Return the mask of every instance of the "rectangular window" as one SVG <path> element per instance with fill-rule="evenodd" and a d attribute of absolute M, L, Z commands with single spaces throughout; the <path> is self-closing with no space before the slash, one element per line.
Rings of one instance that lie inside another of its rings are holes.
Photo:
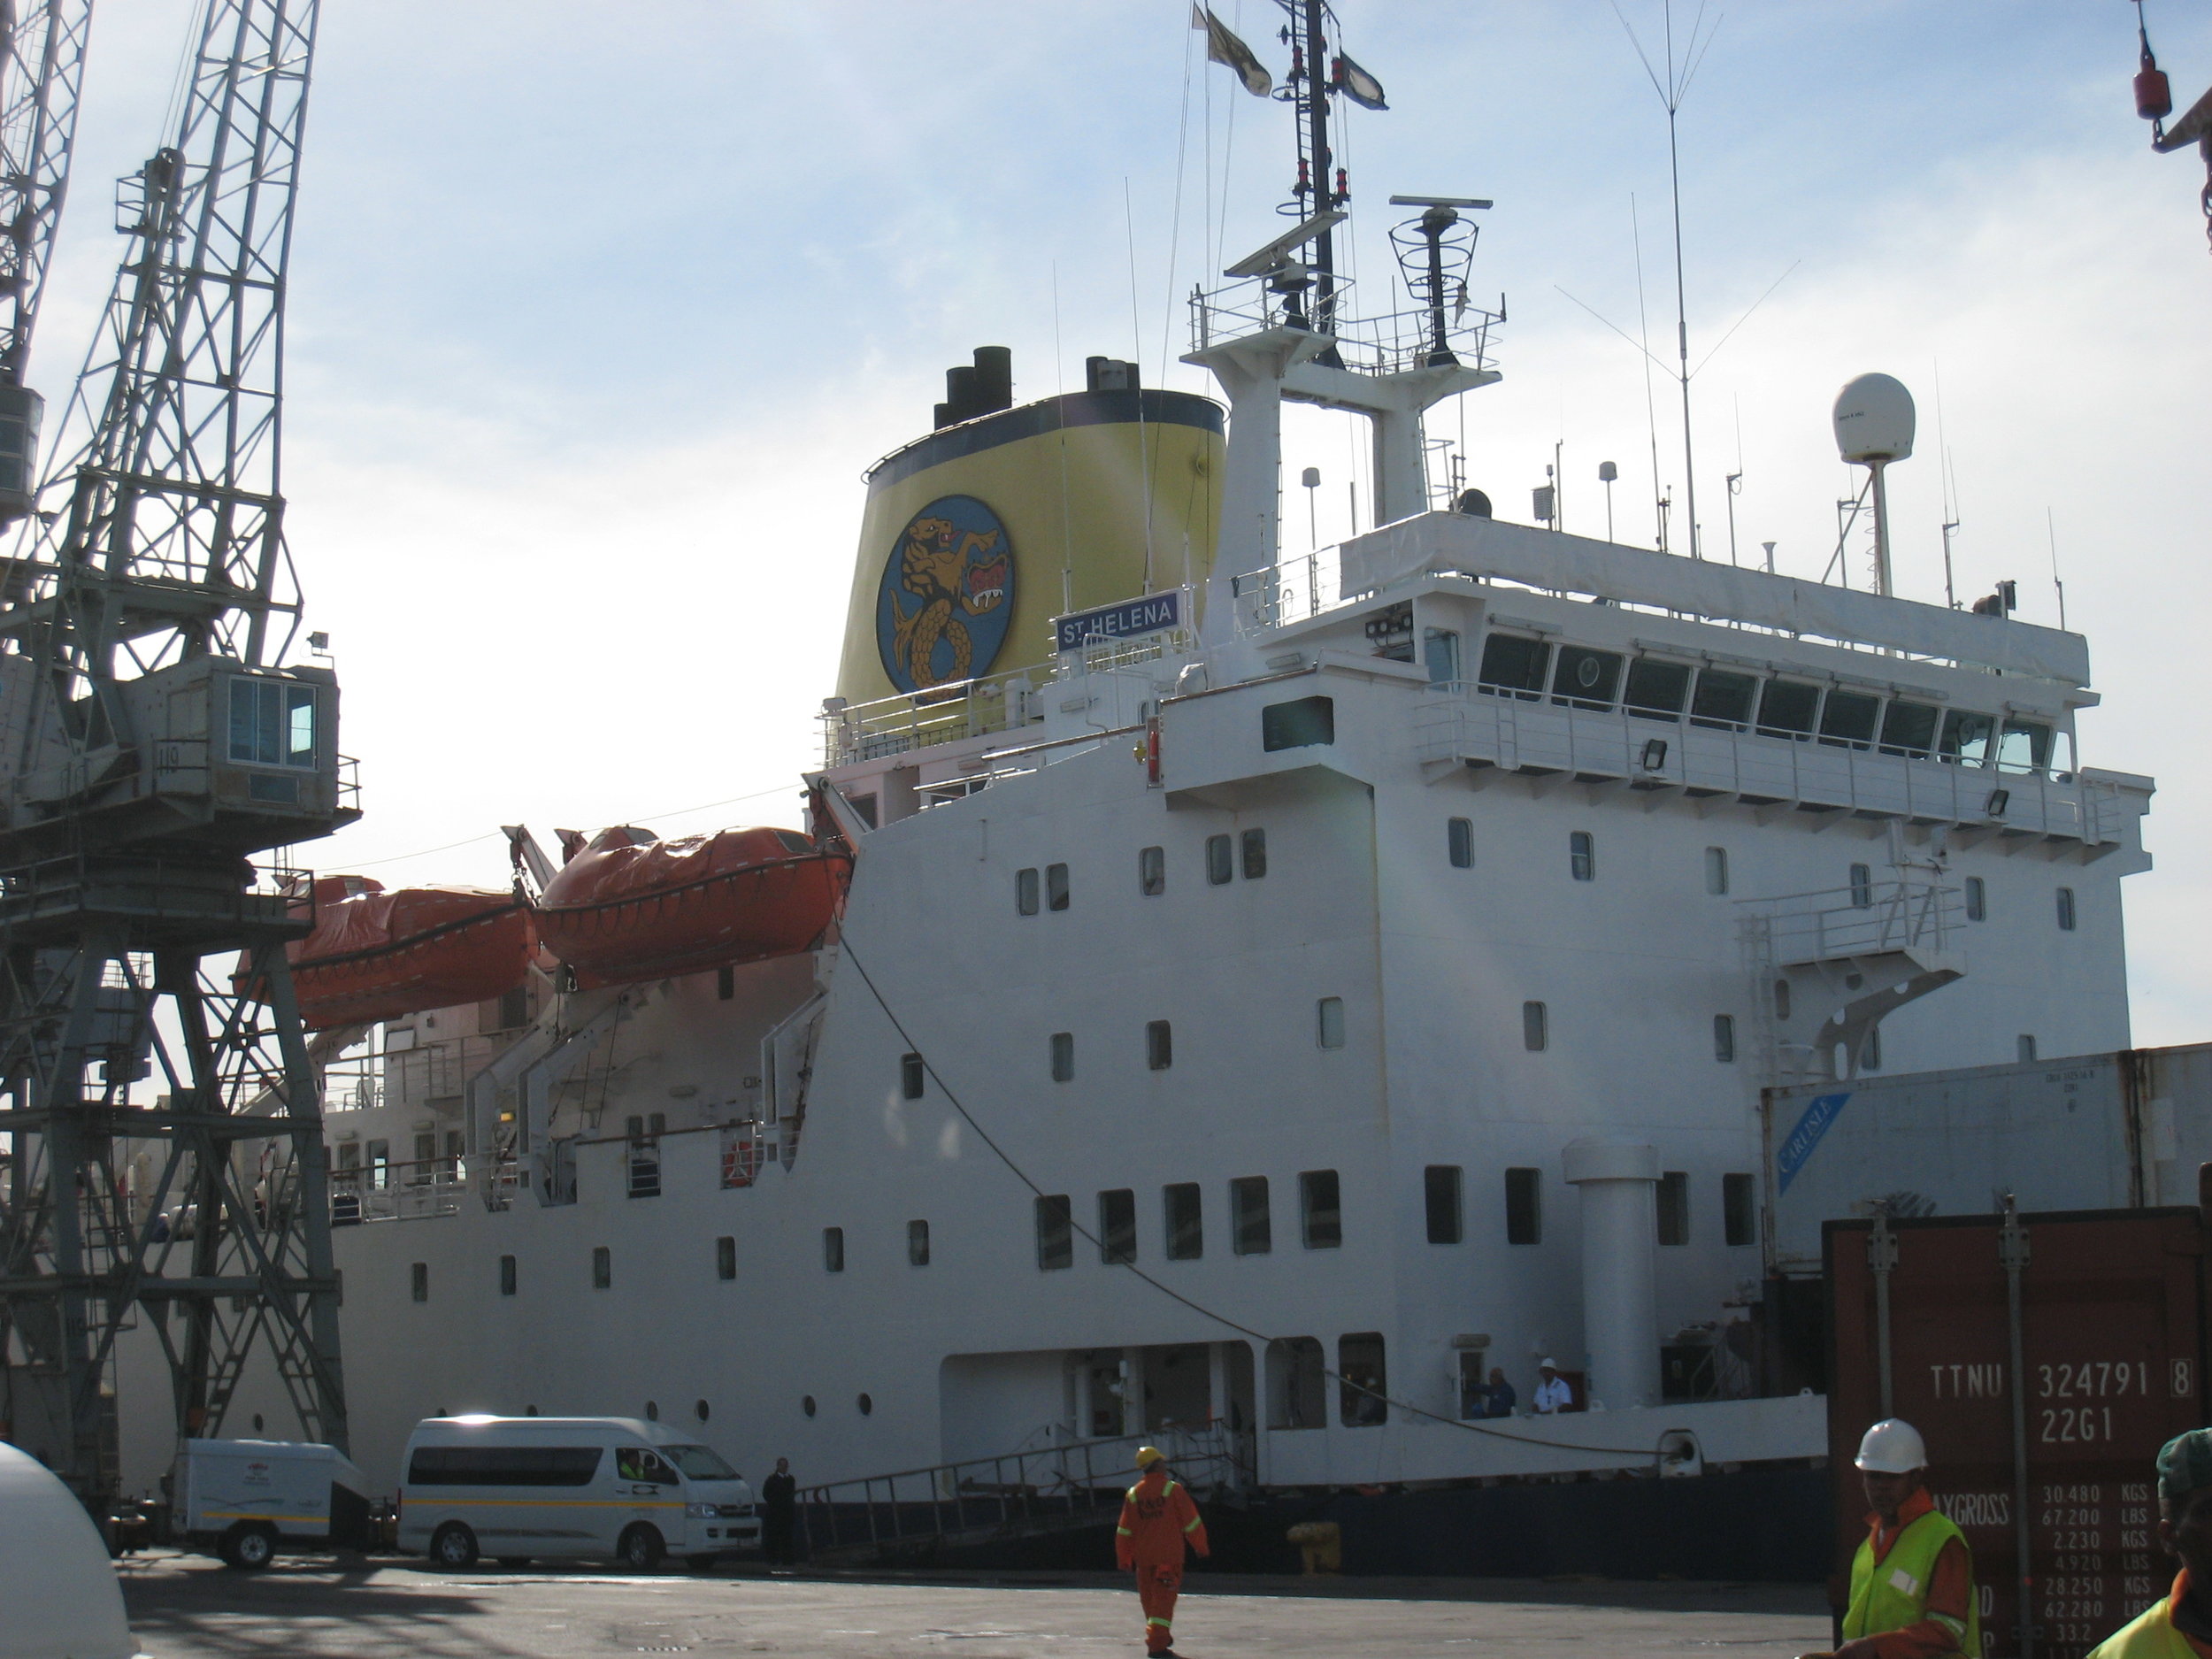
<path fill-rule="evenodd" d="M 1774 1009 L 1777 1020 L 1786 1022 L 1792 1018 L 1792 994 L 1790 983 L 1787 979 L 1777 979 L 1773 985 Z"/>
<path fill-rule="evenodd" d="M 1461 680 L 1461 636 L 1457 632 L 1432 628 L 1424 628 L 1424 658 L 1430 683 L 1441 685 L 1455 683 Z"/>
<path fill-rule="evenodd" d="M 1767 681 L 1761 696 L 1756 730 L 1760 734 L 1802 739 L 1812 733 L 1820 700 L 1819 686 L 1777 680 Z"/>
<path fill-rule="evenodd" d="M 1880 748 L 1883 754 L 1907 757 L 1925 758 L 1933 751 L 1939 710 L 1932 705 L 1905 702 L 1892 701 L 1885 710 L 1881 727 Z"/>
<path fill-rule="evenodd" d="M 1241 833 L 1240 842 L 1242 876 L 1248 880 L 1265 878 L 1268 869 L 1266 830 L 1262 827 L 1248 829 Z"/>
<path fill-rule="evenodd" d="M 737 1276 L 737 1256 L 734 1237 L 726 1235 L 717 1238 L 715 1244 L 716 1271 L 718 1279 L 724 1281 L 733 1281 Z"/>
<path fill-rule="evenodd" d="M 925 1267 L 930 1264 L 930 1227 L 927 1219 L 910 1219 L 907 1225 L 907 1252 L 910 1266 Z"/>
<path fill-rule="evenodd" d="M 1155 1071 L 1169 1069 L 1172 1064 L 1172 1045 L 1171 1022 L 1164 1020 L 1156 1020 L 1148 1023 L 1146 1029 L 1146 1051 L 1148 1068 Z"/>
<path fill-rule="evenodd" d="M 1629 668 L 1624 701 L 1630 715 L 1640 718 L 1670 721 L 1678 720 L 1687 700 L 1692 669 L 1685 664 L 1639 657 Z"/>
<path fill-rule="evenodd" d="M 1610 708 L 1614 702 L 1623 661 L 1619 655 L 1577 646 L 1563 646 L 1558 649 L 1552 682 L 1553 702 L 1599 712 Z"/>
<path fill-rule="evenodd" d="M 1108 1265 L 1133 1263 L 1137 1259 L 1137 1225 L 1134 1196 L 1133 1189 L 1112 1189 L 1098 1194 L 1099 1233 L 1102 1261 Z"/>
<path fill-rule="evenodd" d="M 389 1141 L 383 1140 L 371 1140 L 366 1145 L 370 1187 L 377 1191 L 388 1190 L 391 1184 Z"/>
<path fill-rule="evenodd" d="M 1325 997 L 1319 1000 L 1317 1006 L 1317 1032 L 1318 1046 L 1325 1049 L 1340 1049 L 1345 1046 L 1344 1002 L 1339 997 Z"/>
<path fill-rule="evenodd" d="M 2075 931 L 2077 925 L 2076 892 L 2070 887 L 2061 887 L 2056 889 L 2056 919 L 2058 927 L 2062 931 Z"/>
<path fill-rule="evenodd" d="M 1340 1339 L 1338 1371 L 1340 1380 L 1340 1420 L 1346 1427 L 1380 1425 L 1387 1417 L 1387 1385 L 1385 1366 L 1384 1338 L 1378 1333 L 1348 1334 Z"/>
<path fill-rule="evenodd" d="M 1863 1044 L 1860 1059 L 1862 1071 L 1880 1071 L 1882 1064 L 1881 1027 L 1878 1025 L 1870 1029 Z"/>
<path fill-rule="evenodd" d="M 1233 1179 L 1230 1183 L 1233 1250 L 1239 1256 L 1271 1252 L 1271 1225 L 1268 1179 L 1263 1176 Z"/>
<path fill-rule="evenodd" d="M 1047 908 L 1053 912 L 1066 911 L 1070 907 L 1070 887 L 1069 867 L 1066 864 L 1052 864 L 1046 867 L 1046 892 Z"/>
<path fill-rule="evenodd" d="M 735 989 L 735 972 L 733 967 L 726 965 L 717 970 L 717 1000 L 726 1001 L 734 1000 Z M 525 1023 L 518 1020 L 517 1024 Z"/>
<path fill-rule="evenodd" d="M 1041 1271 L 1071 1268 L 1073 1261 L 1073 1235 L 1071 1199 L 1066 1194 L 1040 1196 L 1033 1202 L 1038 1265 Z"/>
<path fill-rule="evenodd" d="M 1727 1173 L 1723 1176 L 1724 1242 L 1731 1247 L 1747 1247 L 1757 1243 L 1757 1221 L 1755 1177 L 1748 1173 Z"/>
<path fill-rule="evenodd" d="M 1448 855 L 1450 866 L 1465 870 L 1474 866 L 1474 852 L 1471 821 L 1465 818 L 1455 817 L 1448 819 Z"/>
<path fill-rule="evenodd" d="M 845 1269 L 845 1240 L 842 1227 L 833 1226 L 823 1229 L 823 1248 L 826 1271 L 832 1273 L 841 1273 Z"/>
<path fill-rule="evenodd" d="M 1463 1238 L 1461 1166 L 1429 1165 L 1424 1170 L 1424 1189 L 1427 1241 L 1432 1244 L 1458 1244 Z"/>
<path fill-rule="evenodd" d="M 2033 1063 L 2038 1059 L 2037 1041 L 2033 1034 L 2023 1033 L 2016 1038 L 2016 1057 L 2020 1063 Z"/>
<path fill-rule="evenodd" d="M 1995 732 L 1995 721 L 1992 716 L 1952 709 L 1945 716 L 1939 751 L 1943 758 L 1962 764 L 1978 765 L 1985 763 Z"/>
<path fill-rule="evenodd" d="M 1541 1171 L 1538 1168 L 1508 1168 L 1504 1172 L 1507 1241 L 1513 1245 L 1537 1245 L 1541 1241 Z"/>
<path fill-rule="evenodd" d="M 1730 889 L 1729 859 L 1726 849 L 1719 847 L 1708 847 L 1704 853 L 1705 888 L 1709 895 L 1726 895 Z"/>
<path fill-rule="evenodd" d="M 514 1296 L 518 1291 L 518 1260 L 513 1255 L 503 1255 L 499 1257 L 498 1279 L 498 1294 L 503 1296 Z"/>
<path fill-rule="evenodd" d="M 1717 1063 L 1732 1064 L 1736 1060 L 1736 1035 L 1732 1016 L 1724 1013 L 1713 1016 L 1712 1027 L 1714 1056 Z"/>
<path fill-rule="evenodd" d="M 2054 728 L 2039 723 L 2008 720 L 2003 724 L 1998 742 L 1997 764 L 2003 771 L 2040 772 L 2047 769 L 2050 761 Z"/>
<path fill-rule="evenodd" d="M 417 1447 L 410 1460 L 405 1480 L 410 1486 L 520 1486 L 581 1487 L 590 1485 L 604 1454 L 599 1447 L 474 1446 Z"/>
<path fill-rule="evenodd" d="M 1686 1246 L 1689 1241 L 1689 1205 L 1688 1176 L 1685 1171 L 1668 1171 L 1662 1174 L 1656 1188 L 1656 1203 L 1658 1243 L 1663 1246 Z"/>
<path fill-rule="evenodd" d="M 314 688 L 276 680 L 239 678 L 230 681 L 229 759 L 237 763 L 312 769 L 317 760 L 317 720 Z"/>
<path fill-rule="evenodd" d="M 1494 633 L 1486 641 L 1479 670 L 1479 688 L 1495 695 L 1502 694 L 1533 702 L 1541 695 L 1551 649 L 1541 640 Z"/>
<path fill-rule="evenodd" d="M 1525 1050 L 1540 1052 L 1548 1048 L 1548 1005 L 1542 1002 L 1530 1001 L 1523 1003 L 1524 1043 Z"/>
<path fill-rule="evenodd" d="M 412 1301 L 418 1303 L 427 1302 L 429 1283 L 427 1264 L 424 1263 L 415 1263 L 411 1265 L 411 1289 Z"/>
<path fill-rule="evenodd" d="M 611 1258 L 609 1246 L 594 1247 L 591 1261 L 592 1285 L 595 1289 L 604 1290 L 611 1287 Z"/>
<path fill-rule="evenodd" d="M 1039 913 L 1040 906 L 1039 872 L 1035 867 L 1018 869 L 1016 873 L 1016 893 L 1018 915 L 1033 916 Z"/>
<path fill-rule="evenodd" d="M 1870 695 L 1832 689 L 1826 695 L 1819 726 L 1822 743 L 1863 749 L 1871 747 L 1875 734 L 1880 699 Z"/>
<path fill-rule="evenodd" d="M 1336 1248 L 1341 1246 L 1342 1237 L 1339 1174 L 1335 1170 L 1302 1171 L 1299 1179 L 1303 1241 L 1307 1248 Z"/>
<path fill-rule="evenodd" d="M 1589 882 L 1594 879 L 1595 872 L 1594 836 L 1588 832 L 1576 831 L 1570 835 L 1571 877 L 1578 882 Z"/>
<path fill-rule="evenodd" d="M 1692 725 L 1741 731 L 1748 726 L 1757 682 L 1751 675 L 1708 668 L 1699 672 L 1691 707 Z"/>
<path fill-rule="evenodd" d="M 1870 909 L 1873 903 L 1873 887 L 1870 868 L 1866 864 L 1855 863 L 1849 866 L 1848 878 L 1850 902 L 1854 908 Z"/>
<path fill-rule="evenodd" d="M 1263 707 L 1263 748 L 1267 753 L 1299 747 L 1333 745 L 1334 739 L 1333 704 L 1331 697 L 1313 696 Z"/>
<path fill-rule="evenodd" d="M 1233 838 L 1227 833 L 1209 836 L 1205 844 L 1207 881 L 1212 885 L 1225 885 L 1233 878 Z"/>
<path fill-rule="evenodd" d="M 1983 878 L 1970 876 L 1964 879 L 1963 887 L 1964 910 L 1967 921 L 1980 922 L 1986 919 L 1985 884 Z"/>
<path fill-rule="evenodd" d="M 1054 1033 L 1049 1039 L 1050 1076 L 1055 1082 L 1070 1082 L 1074 1075 L 1074 1041 L 1071 1033 Z"/>
<path fill-rule="evenodd" d="M 1202 1256 L 1203 1242 L 1201 1187 L 1195 1182 L 1167 1185 L 1164 1189 L 1166 1256 L 1172 1260 L 1197 1259 Z"/>
<path fill-rule="evenodd" d="M 900 1064 L 901 1090 L 902 1098 L 911 1100 L 922 1098 L 925 1092 L 926 1072 L 922 1056 L 918 1053 L 908 1053 L 902 1056 Z"/>
<path fill-rule="evenodd" d="M 1164 851 L 1161 846 L 1141 848 L 1139 860 L 1140 890 L 1142 896 L 1160 896 L 1165 891 Z"/>

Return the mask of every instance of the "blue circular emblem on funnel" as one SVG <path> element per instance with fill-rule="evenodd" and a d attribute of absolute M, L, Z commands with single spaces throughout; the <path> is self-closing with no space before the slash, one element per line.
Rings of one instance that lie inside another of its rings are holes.
<path fill-rule="evenodd" d="M 918 511 L 903 527 L 886 565 L 879 587 L 876 620 L 879 656 L 892 684 L 909 693 L 987 673 L 1008 633 L 1015 596 L 1015 568 L 1010 540 L 995 511 L 973 496 L 957 495 L 938 498 Z"/>

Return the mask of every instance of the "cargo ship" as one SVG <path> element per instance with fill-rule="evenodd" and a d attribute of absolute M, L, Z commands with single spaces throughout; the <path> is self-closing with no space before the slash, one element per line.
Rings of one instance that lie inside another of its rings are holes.
<path fill-rule="evenodd" d="M 295 964 L 326 1077 L 352 1456 L 375 1477 L 429 1415 L 622 1416 L 683 1423 L 750 1475 L 787 1456 L 824 1506 L 864 1503 L 892 1471 L 933 1498 L 1110 1472 L 1139 1439 L 1167 1439 L 1222 1491 L 1271 1497 L 1667 1479 L 1683 1505 L 1736 1478 L 1816 1473 L 1830 1452 L 1826 1404 L 1798 1340 L 1818 1263 L 1778 1253 L 1774 1098 L 1828 1099 L 1870 1077 L 2124 1050 L 2130 1042 L 2121 903 L 2154 785 L 2078 752 L 2075 716 L 2094 702 L 2086 641 L 1985 603 L 1964 610 L 1514 522 L 1429 464 L 1424 413 L 1494 383 L 1503 316 L 1467 303 L 1477 200 L 1406 198 L 1402 285 L 1371 307 L 1336 267 L 1351 229 L 1328 133 L 1358 84 L 1317 0 L 1293 3 L 1299 180 L 1287 228 L 1193 298 L 1190 353 L 1218 398 L 1144 385 L 1137 364 L 1094 356 L 1082 389 L 1021 402 L 1005 349 L 956 367 L 924 433 L 871 466 L 839 668 L 799 821 L 669 844 L 638 825 L 540 841 L 518 825 L 511 893 L 323 884 Z M 1284 545 L 1281 411 L 1291 402 L 1363 424 L 1374 483 L 1359 534 L 1305 554 Z M 1870 376 L 1838 403 L 1841 452 L 1875 472 L 1911 439 L 1901 388 Z M 273 1369 L 225 1380 L 224 1433 L 286 1432 L 284 1379 Z M 173 1452 L 172 1425 L 134 1409 L 121 1429 L 127 1480 L 150 1485 Z M 1840 1217 L 1896 1186 L 1872 1156 L 1827 1194 Z M 127 1398 L 161 1389 L 145 1340 L 120 1358 Z M 1571 1409 L 1532 1414 L 1540 1367 L 1566 1383 Z"/>

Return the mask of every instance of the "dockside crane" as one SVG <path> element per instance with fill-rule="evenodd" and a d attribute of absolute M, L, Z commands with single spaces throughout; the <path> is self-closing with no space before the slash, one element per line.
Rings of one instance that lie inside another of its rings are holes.
<path fill-rule="evenodd" d="M 358 816 L 337 737 L 337 685 L 327 667 L 289 664 L 302 618 L 284 534 L 280 467 L 285 296 L 318 0 L 204 0 L 173 138 L 124 184 L 119 223 L 128 246 L 62 431 L 75 446 L 50 468 L 0 588 L 0 1123 L 8 1155 L 0 1194 L 0 1323 L 8 1336 L 0 1433 L 43 1456 L 103 1518 L 117 1494 L 114 1374 L 119 1340 L 153 1341 L 167 1361 L 178 1436 L 214 1436 L 257 1355 L 288 1392 L 303 1438 L 348 1446 L 319 1084 L 292 992 L 284 947 L 312 926 L 313 884 L 303 873 L 255 865 Z M 134 1419 L 159 1403 L 134 1398 Z"/>

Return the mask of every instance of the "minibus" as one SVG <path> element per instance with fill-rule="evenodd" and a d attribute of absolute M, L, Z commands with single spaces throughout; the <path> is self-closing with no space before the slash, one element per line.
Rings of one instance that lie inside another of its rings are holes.
<path fill-rule="evenodd" d="M 540 1558 L 609 1557 L 635 1571 L 651 1571 L 670 1553 L 701 1569 L 720 1557 L 757 1548 L 761 1531 L 751 1487 L 713 1448 L 655 1422 L 612 1417 L 510 1417 L 471 1415 L 423 1419 L 411 1434 L 402 1464 L 398 1541 L 402 1551 L 425 1555 L 445 1568 L 467 1569 L 486 1555 L 512 1567 Z"/>

